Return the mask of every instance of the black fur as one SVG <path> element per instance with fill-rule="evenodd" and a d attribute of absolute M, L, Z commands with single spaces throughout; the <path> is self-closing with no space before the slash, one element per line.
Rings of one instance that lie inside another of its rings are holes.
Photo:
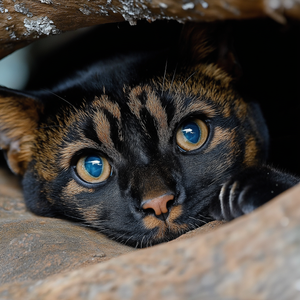
<path fill-rule="evenodd" d="M 171 23 L 164 27 L 153 27 L 146 25 L 148 40 L 141 42 L 142 47 L 138 50 L 131 45 L 128 49 L 110 52 L 102 49 L 98 59 L 78 67 L 47 89 L 25 93 L 43 104 L 44 110 L 39 116 L 31 158 L 23 179 L 24 194 L 27 205 L 34 212 L 40 215 L 66 217 L 86 223 L 114 239 L 133 246 L 144 247 L 172 239 L 189 230 L 196 228 L 213 219 L 231 220 L 255 209 L 298 182 L 298 178 L 279 171 L 266 164 L 269 140 L 267 127 L 258 105 L 251 101 L 241 99 L 229 77 L 207 61 L 187 66 L 176 50 L 182 27 Z M 183 122 L 193 118 L 201 119 L 208 127 L 208 138 L 202 146 L 192 151 L 185 151 L 177 145 L 176 134 Z M 106 158 L 111 167 L 111 175 L 103 183 L 89 183 L 80 178 L 76 165 L 81 156 L 93 154 Z M 168 213 L 156 215 L 153 209 L 144 209 L 143 204 L 151 198 L 157 197 L 162 194 L 172 195 L 174 199 L 168 202 Z M 124 32 L 130 32 L 131 40 L 135 46 L 139 36 L 135 29 L 121 28 L 120 32 L 111 24 L 112 31 L 125 42 Z M 170 44 L 160 38 L 162 46 L 155 42 L 156 48 L 150 42 L 161 32 L 171 40 Z M 3 97 L 14 92 L 3 88 L 0 93 Z M 16 97 L 24 94 L 15 93 Z"/>

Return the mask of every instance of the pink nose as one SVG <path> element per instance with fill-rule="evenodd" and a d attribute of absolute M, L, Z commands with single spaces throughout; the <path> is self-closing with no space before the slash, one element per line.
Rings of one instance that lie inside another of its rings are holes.
<path fill-rule="evenodd" d="M 148 209 L 150 208 L 154 210 L 155 214 L 157 216 L 168 212 L 167 203 L 168 202 L 172 200 L 174 200 L 174 195 L 164 195 L 152 199 L 145 202 L 142 206 L 143 209 Z"/>

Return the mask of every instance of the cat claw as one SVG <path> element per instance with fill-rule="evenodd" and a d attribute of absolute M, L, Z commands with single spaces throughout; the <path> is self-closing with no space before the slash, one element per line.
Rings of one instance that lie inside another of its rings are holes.
<path fill-rule="evenodd" d="M 231 180 L 223 184 L 219 194 L 218 199 L 212 209 L 212 214 L 215 219 L 229 221 L 241 216 L 244 214 L 251 212 L 254 208 L 254 206 L 246 202 L 248 193 L 251 189 L 251 186 L 247 186 L 242 189 L 239 181 L 231 181 Z"/>
<path fill-rule="evenodd" d="M 219 194 L 220 208 L 221 218 L 227 220 L 231 220 L 242 215 L 243 214 L 239 207 L 238 203 L 239 201 L 239 187 L 240 185 L 238 181 L 236 181 L 232 183 L 229 181 L 223 185 Z"/>

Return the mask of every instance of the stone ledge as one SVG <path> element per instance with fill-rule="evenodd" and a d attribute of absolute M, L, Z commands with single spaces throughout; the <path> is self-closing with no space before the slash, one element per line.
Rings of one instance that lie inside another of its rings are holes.
<path fill-rule="evenodd" d="M 0 299 L 76 299 L 226 299 L 266 299 L 279 300 L 297 299 L 300 295 L 300 260 L 299 256 L 300 248 L 300 185 L 287 191 L 253 213 L 249 214 L 222 226 L 211 232 L 200 235 L 194 232 L 193 237 L 182 240 L 177 240 L 133 253 L 125 254 L 102 263 L 61 274 L 54 275 L 42 280 L 32 280 L 11 284 L 4 284 L 0 289 Z"/>

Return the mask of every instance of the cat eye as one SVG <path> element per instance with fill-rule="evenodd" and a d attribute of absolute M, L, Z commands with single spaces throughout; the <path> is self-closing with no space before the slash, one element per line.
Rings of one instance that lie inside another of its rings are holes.
<path fill-rule="evenodd" d="M 182 149 L 186 151 L 191 151 L 199 148 L 204 144 L 208 137 L 208 128 L 206 124 L 202 120 L 195 118 L 186 121 L 180 126 L 177 132 L 176 137 L 176 141 L 178 146 Z"/>
<path fill-rule="evenodd" d="M 77 163 L 76 168 L 77 173 L 80 178 L 85 181 L 89 183 L 97 183 L 105 181 L 110 175 L 111 173 L 111 167 L 107 160 L 103 157 L 102 157 L 95 155 L 91 155 L 89 156 L 85 156 L 81 157 Z"/>

